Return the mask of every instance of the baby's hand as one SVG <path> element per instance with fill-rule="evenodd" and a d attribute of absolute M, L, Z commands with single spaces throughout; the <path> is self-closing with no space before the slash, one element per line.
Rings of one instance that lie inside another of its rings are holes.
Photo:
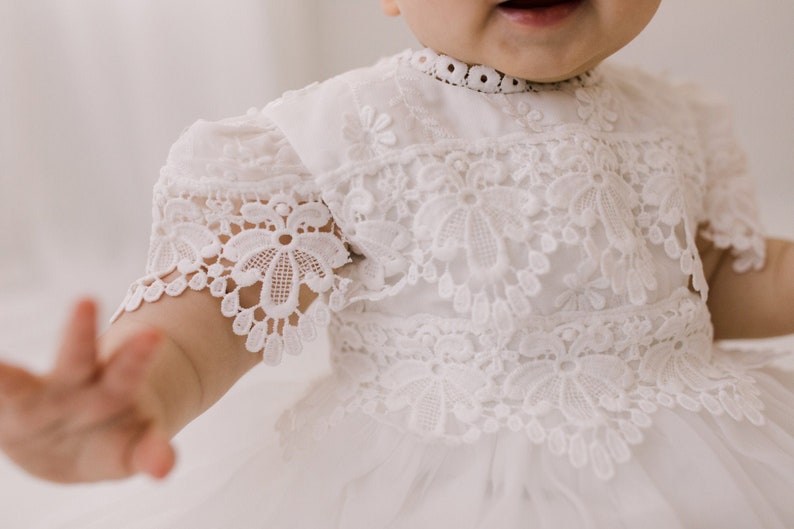
<path fill-rule="evenodd" d="M 21 467 L 38 477 L 57 482 L 86 482 L 123 478 L 138 473 L 145 473 L 158 478 L 165 476 L 173 467 L 175 454 L 166 437 L 160 433 L 159 425 L 162 415 L 158 399 L 143 383 L 160 338 L 156 333 L 149 331 L 138 333 L 116 350 L 106 360 L 99 358 L 96 331 L 96 307 L 92 301 L 81 301 L 74 309 L 52 372 L 44 376 L 38 376 L 17 367 L 0 363 L 0 448 Z"/>

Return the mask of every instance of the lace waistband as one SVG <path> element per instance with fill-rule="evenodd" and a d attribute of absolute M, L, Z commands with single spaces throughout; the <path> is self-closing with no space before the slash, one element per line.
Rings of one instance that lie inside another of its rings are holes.
<path fill-rule="evenodd" d="M 723 414 L 761 424 L 763 406 L 747 367 L 728 354 L 715 354 L 708 310 L 696 295 L 680 291 L 667 300 L 643 309 L 540 318 L 505 337 L 495 332 L 473 332 L 465 321 L 424 316 L 401 318 L 379 314 L 338 314 L 332 331 L 334 376 L 326 384 L 322 398 L 309 398 L 288 414 L 282 425 L 288 439 L 307 427 L 316 435 L 351 412 L 362 412 L 427 440 L 453 443 L 474 442 L 481 436 L 505 429 L 525 432 L 530 442 L 546 445 L 553 454 L 567 455 L 575 468 L 590 464 L 598 476 L 607 479 L 614 473 L 614 464 L 630 459 L 632 445 L 640 443 L 659 406 Z"/>

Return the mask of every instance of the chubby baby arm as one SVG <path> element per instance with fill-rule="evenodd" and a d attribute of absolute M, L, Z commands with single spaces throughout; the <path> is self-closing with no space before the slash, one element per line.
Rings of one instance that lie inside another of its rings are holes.
<path fill-rule="evenodd" d="M 188 292 L 178 298 L 169 298 L 143 306 L 134 313 L 125 314 L 98 339 L 96 329 L 96 309 L 91 301 L 83 301 L 77 304 L 69 321 L 53 369 L 41 377 L 16 367 L 0 363 L 0 447 L 13 461 L 32 474 L 51 481 L 67 483 L 119 479 L 140 473 L 159 478 L 169 473 L 176 459 L 170 441 L 172 436 L 224 394 L 243 374 L 260 360 L 262 356 L 244 351 L 242 339 L 234 334 L 218 309 L 219 301 L 204 292 Z"/>
<path fill-rule="evenodd" d="M 708 305 L 711 313 L 717 339 L 737 339 L 779 336 L 794 333 L 794 241 L 775 239 L 766 239 L 766 260 L 763 268 L 739 273 L 733 268 L 733 257 L 730 250 L 717 248 L 709 240 L 699 239 L 698 245 L 709 287 Z"/>

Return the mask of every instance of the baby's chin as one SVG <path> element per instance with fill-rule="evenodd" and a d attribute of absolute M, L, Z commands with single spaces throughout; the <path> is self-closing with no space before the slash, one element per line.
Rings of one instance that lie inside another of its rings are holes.
<path fill-rule="evenodd" d="M 562 81 L 576 77 L 596 67 L 602 61 L 598 60 L 594 60 L 585 63 L 577 64 L 565 67 L 558 64 L 548 65 L 532 65 L 516 63 L 498 64 L 488 65 L 493 68 L 509 76 L 534 82 L 541 83 L 552 83 Z"/>
<path fill-rule="evenodd" d="M 569 53 L 550 53 L 542 47 L 535 49 L 530 47 L 522 49 L 510 49 L 501 44 L 478 47 L 468 46 L 458 47 L 441 43 L 435 46 L 426 43 L 423 45 L 438 53 L 449 56 L 473 66 L 481 65 L 492 68 L 506 75 L 516 78 L 538 83 L 552 83 L 574 78 L 596 67 L 609 53 L 591 54 L 589 50 L 576 47 Z"/>
<path fill-rule="evenodd" d="M 575 77 L 595 68 L 602 61 L 598 57 L 588 57 L 584 60 L 574 60 L 567 63 L 560 61 L 533 61 L 529 59 L 523 62 L 519 61 L 491 61 L 495 63 L 487 65 L 511 77 L 539 83 L 554 83 Z"/>
<path fill-rule="evenodd" d="M 465 53 L 456 54 L 454 49 L 448 51 L 430 46 L 434 51 L 453 57 L 466 63 L 471 66 L 482 65 L 492 68 L 506 75 L 516 78 L 538 83 L 550 83 L 562 81 L 576 77 L 594 68 L 602 61 L 601 57 L 580 53 L 567 58 L 553 57 L 540 58 L 537 54 L 529 52 L 508 53 L 502 52 L 489 53 L 478 50 L 474 53 L 469 54 Z"/>

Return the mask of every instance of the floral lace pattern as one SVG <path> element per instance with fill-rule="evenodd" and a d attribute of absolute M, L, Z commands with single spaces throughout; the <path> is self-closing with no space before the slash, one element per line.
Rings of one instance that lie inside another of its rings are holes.
<path fill-rule="evenodd" d="M 631 446 L 641 442 L 655 412 L 661 407 L 707 412 L 763 425 L 763 406 L 745 366 L 728 355 L 713 356 L 709 315 L 701 301 L 685 288 L 659 304 L 630 311 L 561 313 L 558 317 L 524 321 L 512 335 L 494 332 L 474 333 L 466 322 L 420 315 L 406 321 L 377 314 L 339 315 L 333 327 L 336 406 L 325 405 L 325 417 L 305 418 L 314 412 L 312 406 L 300 404 L 280 424 L 288 439 L 303 435 L 315 436 L 350 412 L 362 412 L 428 439 L 455 443 L 476 441 L 480 436 L 504 429 L 525 433 L 530 442 L 545 445 L 554 454 L 567 456 L 576 469 L 589 465 L 598 476 L 606 480 L 615 473 L 615 465 L 631 458 Z"/>
<path fill-rule="evenodd" d="M 319 438 L 349 413 L 363 413 L 431 442 L 466 443 L 505 429 L 526 434 L 528 439 L 607 480 L 629 458 L 660 407 L 728 416 L 762 425 L 762 406 L 746 366 L 713 347 L 706 284 L 694 239 L 706 218 L 719 247 L 733 247 L 738 269 L 763 263 L 763 245 L 752 203 L 735 196 L 749 181 L 735 164 L 700 144 L 699 125 L 678 114 L 666 126 L 628 132 L 622 116 L 633 103 L 598 75 L 553 86 L 521 86 L 504 77 L 426 51 L 404 56 L 413 69 L 448 84 L 486 93 L 483 100 L 512 124 L 498 138 L 456 139 L 449 124 L 427 108 L 433 97 L 422 96 L 410 71 L 395 74 L 394 114 L 370 101 L 360 102 L 368 120 L 349 113 L 343 140 L 355 150 L 364 136 L 351 133 L 350 124 L 380 123 L 378 133 L 389 132 L 388 142 L 367 159 L 348 155 L 344 167 L 321 176 L 325 199 L 355 253 L 356 267 L 339 272 L 352 280 L 331 305 L 340 311 L 332 326 L 334 375 L 320 404 L 310 398 L 285 415 L 281 427 L 288 447 Z M 395 316 L 419 296 L 433 300 L 439 314 Z M 551 93 L 570 102 L 569 121 L 555 121 L 562 111 L 544 104 Z M 401 103 L 418 128 L 402 132 L 397 123 Z M 525 91 L 539 92 L 537 99 L 522 96 Z"/>
<path fill-rule="evenodd" d="M 531 313 L 555 313 L 560 307 L 597 309 L 629 303 L 638 306 L 670 294 L 659 291 L 658 278 L 663 269 L 681 287 L 691 281 L 701 292 L 706 289 L 694 242 L 696 220 L 689 205 L 699 201 L 703 191 L 698 169 L 684 143 L 657 134 L 630 141 L 591 131 L 580 134 L 569 130 L 562 134 L 545 134 L 537 138 L 515 137 L 464 149 L 444 147 L 421 148 L 393 161 L 387 158 L 377 171 L 368 166 L 364 175 L 350 170 L 325 197 L 356 252 L 363 256 L 362 264 L 371 279 L 351 288 L 349 299 L 375 299 L 421 279 L 437 286 L 439 298 L 450 300 L 457 315 L 468 315 L 476 326 L 498 325 L 509 331 L 515 319 Z M 563 285 L 543 279 L 553 271 L 565 269 L 568 261 L 579 264 L 562 278 Z M 382 247 L 369 253 L 375 239 Z"/>
<path fill-rule="evenodd" d="M 300 290 L 304 285 L 318 294 L 334 288 L 334 269 L 347 261 L 347 249 L 335 234 L 324 230 L 331 222 L 327 208 L 316 202 L 298 203 L 291 195 L 273 195 L 268 202 L 248 202 L 235 210 L 235 200 L 215 198 L 204 202 L 205 207 L 226 210 L 224 218 L 225 230 L 204 216 L 200 206 L 201 198 L 167 200 L 165 219 L 156 223 L 148 269 L 152 272 L 133 286 L 123 304 L 125 311 L 135 310 L 143 301 L 152 302 L 164 295 L 177 296 L 189 288 L 196 291 L 206 289 L 222 300 L 221 308 L 223 315 L 233 319 L 234 333 L 247 337 L 246 348 L 252 352 L 263 351 L 265 363 L 279 364 L 283 353 L 296 354 L 300 352 L 302 341 L 311 341 L 316 334 L 315 324 L 324 325 L 329 318 L 325 309 L 318 304 L 309 318 L 300 308 Z M 256 288 L 256 302 L 247 301 L 242 292 L 250 288 Z M 176 208 L 187 214 L 177 220 L 173 212 Z"/>
<path fill-rule="evenodd" d="M 348 155 L 351 160 L 364 160 L 383 153 L 389 147 L 396 143 L 396 135 L 388 129 L 392 122 L 391 117 L 385 114 L 376 115 L 375 110 L 369 106 L 362 108 L 358 118 L 348 115 L 346 124 L 343 131 L 343 135 L 350 143 Z"/>
<path fill-rule="evenodd" d="M 701 103 L 661 90 L 646 78 L 607 69 L 555 85 L 534 85 L 423 50 L 292 94 L 260 111 L 218 124 L 198 123 L 176 144 L 155 193 L 155 214 L 147 274 L 132 286 L 121 310 L 191 290 L 209 290 L 250 351 L 263 351 L 266 362 L 274 364 L 317 334 L 316 325 L 331 323 L 333 372 L 330 399 L 313 395 L 286 414 L 282 426 L 287 444 L 317 435 L 352 413 L 361 413 L 432 442 L 466 443 L 503 430 L 525 433 L 528 440 L 607 480 L 640 442 L 660 407 L 722 415 L 763 425 L 763 408 L 746 365 L 712 345 L 706 281 L 695 242 L 698 234 L 733 252 L 737 271 L 763 265 L 764 248 L 748 177 L 720 123 L 698 117 Z M 299 297 L 307 289 L 323 296 L 308 311 Z M 471 116 L 438 102 L 447 97 L 472 107 Z"/>
<path fill-rule="evenodd" d="M 287 194 L 279 191 L 284 184 L 277 179 L 249 186 L 246 171 L 256 171 L 260 163 L 271 172 L 274 157 L 287 158 L 283 141 L 272 135 L 274 129 L 254 126 L 257 117 L 253 114 L 242 122 L 231 125 L 236 134 L 228 143 L 216 145 L 217 153 L 199 166 L 184 167 L 178 158 L 167 165 L 155 193 L 155 213 L 146 276 L 132 285 L 120 309 L 130 311 L 137 309 L 142 302 L 154 302 L 164 295 L 177 296 L 189 289 L 198 291 L 206 289 L 221 300 L 221 314 L 231 319 L 234 333 L 246 337 L 246 348 L 252 352 L 263 352 L 266 364 L 278 364 L 284 353 L 299 354 L 303 342 L 312 340 L 317 334 L 316 325 L 326 325 L 329 318 L 327 309 L 320 303 L 304 314 L 300 301 L 301 289 L 305 287 L 318 294 L 334 290 L 340 284 L 333 271 L 348 261 L 347 249 L 335 229 L 329 210 L 317 199 L 306 193 L 300 201 L 295 195 L 301 180 L 288 170 L 284 178 L 295 187 Z M 206 125 L 195 126 L 183 141 L 197 143 Z M 249 141 L 259 148 L 255 151 L 239 140 L 240 127 L 245 127 Z M 191 147 L 179 144 L 178 149 Z"/>

